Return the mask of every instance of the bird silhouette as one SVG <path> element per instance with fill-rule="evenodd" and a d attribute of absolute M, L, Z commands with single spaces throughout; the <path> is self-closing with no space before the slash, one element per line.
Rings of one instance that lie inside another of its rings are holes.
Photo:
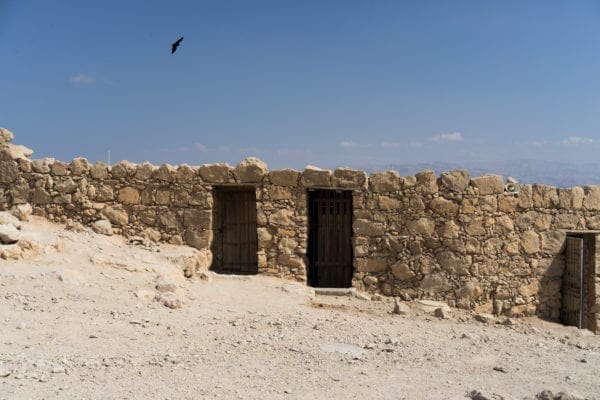
<path fill-rule="evenodd" d="M 183 36 L 180 38 L 172 44 L 171 54 L 175 53 L 175 52 L 184 38 Z"/>

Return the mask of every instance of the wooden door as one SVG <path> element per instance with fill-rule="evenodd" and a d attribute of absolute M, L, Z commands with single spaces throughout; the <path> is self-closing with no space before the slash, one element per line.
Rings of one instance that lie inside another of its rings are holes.
<path fill-rule="evenodd" d="M 353 273 L 352 226 L 352 192 L 336 190 L 316 190 L 309 192 L 309 246 L 308 250 L 309 266 L 309 285 L 316 287 L 330 287 L 345 288 L 350 287 Z"/>
<path fill-rule="evenodd" d="M 585 297 L 583 281 L 584 275 L 584 242 L 583 238 L 574 237 L 566 236 L 565 261 L 565 270 L 563 275 L 562 292 L 561 322 L 566 325 L 571 325 L 579 328 L 583 328 L 584 323 L 583 319 L 584 315 L 584 301 Z"/>
<path fill-rule="evenodd" d="M 257 274 L 257 247 L 256 196 L 254 188 L 220 188 L 216 197 L 219 214 L 217 219 L 218 223 L 216 238 L 219 242 L 218 253 L 215 258 L 216 262 L 214 268 L 216 272 L 236 274 Z"/>

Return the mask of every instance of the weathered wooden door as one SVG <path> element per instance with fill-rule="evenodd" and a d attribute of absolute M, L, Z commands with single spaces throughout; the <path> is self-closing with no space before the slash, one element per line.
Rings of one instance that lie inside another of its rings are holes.
<path fill-rule="evenodd" d="M 345 288 L 350 287 L 353 273 L 352 226 L 352 192 L 336 190 L 316 190 L 309 192 L 309 246 L 308 250 L 309 266 L 309 285 L 316 287 L 332 287 Z"/>
<path fill-rule="evenodd" d="M 565 261 L 565 270 L 563 275 L 562 292 L 561 322 L 566 325 L 571 325 L 580 328 L 584 327 L 584 309 L 585 305 L 584 280 L 584 242 L 583 238 L 566 236 Z"/>
<path fill-rule="evenodd" d="M 216 272 L 236 274 L 257 274 L 257 247 L 256 196 L 254 188 L 219 188 L 216 198 L 218 210 L 216 240 L 218 240 L 217 253 L 213 268 Z"/>

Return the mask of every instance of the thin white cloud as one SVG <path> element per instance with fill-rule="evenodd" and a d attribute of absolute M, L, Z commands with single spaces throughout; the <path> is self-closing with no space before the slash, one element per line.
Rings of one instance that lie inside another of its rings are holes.
<path fill-rule="evenodd" d="M 351 141 L 340 141 L 339 144 L 340 147 L 349 148 L 354 148 L 359 147 L 359 144 L 357 142 Z"/>
<path fill-rule="evenodd" d="M 463 137 L 461 133 L 459 132 L 451 132 L 453 133 L 449 133 L 437 135 L 432 137 L 431 140 L 435 141 L 436 142 L 456 142 L 463 141 Z"/>
<path fill-rule="evenodd" d="M 398 148 L 402 146 L 402 143 L 398 142 L 385 142 L 385 141 L 380 143 L 381 147 L 386 148 Z"/>
<path fill-rule="evenodd" d="M 571 136 L 562 141 L 562 144 L 571 145 L 575 145 L 590 144 L 594 142 L 594 139 L 585 137 L 575 136 Z"/>
<path fill-rule="evenodd" d="M 71 76 L 69 79 L 70 82 L 76 84 L 92 84 L 96 82 L 96 78 L 93 77 L 89 75 L 82 73 L 78 73 L 78 74 Z"/>
<path fill-rule="evenodd" d="M 204 144 L 197 142 L 194 143 L 194 148 L 199 151 L 203 152 L 207 150 L 207 148 Z"/>

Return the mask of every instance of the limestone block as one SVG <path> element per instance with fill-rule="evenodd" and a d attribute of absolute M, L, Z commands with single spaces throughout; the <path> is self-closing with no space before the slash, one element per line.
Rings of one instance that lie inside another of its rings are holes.
<path fill-rule="evenodd" d="M 129 220 L 127 212 L 120 206 L 109 206 L 102 210 L 101 214 L 109 220 L 113 224 L 119 226 L 124 226 L 128 224 Z"/>
<path fill-rule="evenodd" d="M 142 223 L 143 223 L 150 226 L 155 224 L 156 220 L 156 212 L 153 210 L 148 208 L 144 208 L 144 209 L 138 211 L 138 215 Z"/>
<path fill-rule="evenodd" d="M 402 208 L 402 204 L 401 200 L 391 197 L 384 195 L 380 195 L 378 199 L 378 204 L 380 209 L 386 211 L 396 210 L 400 210 Z"/>
<path fill-rule="evenodd" d="M 269 178 L 270 182 L 274 185 L 283 186 L 297 186 L 300 175 L 300 172 L 292 169 L 285 169 L 281 170 L 269 171 Z"/>
<path fill-rule="evenodd" d="M 583 208 L 587 210 L 600 210 L 600 186 L 596 185 L 591 186 L 585 186 L 584 188 L 585 196 L 583 200 Z"/>
<path fill-rule="evenodd" d="M 578 226 L 579 222 L 579 217 L 573 214 L 556 214 L 554 218 L 552 225 L 556 228 L 563 229 L 574 229 Z"/>
<path fill-rule="evenodd" d="M 442 197 L 437 197 L 432 200 L 429 204 L 429 208 L 436 213 L 442 215 L 447 216 L 456 215 L 458 212 L 458 205 L 452 201 L 446 199 Z"/>
<path fill-rule="evenodd" d="M 51 166 L 51 171 L 54 176 L 64 176 L 69 174 L 69 165 L 64 162 L 60 161 L 55 161 Z"/>
<path fill-rule="evenodd" d="M 538 230 L 542 231 L 550 228 L 552 220 L 552 215 L 539 212 L 535 211 L 530 211 L 525 213 L 517 215 L 515 222 L 520 229 L 525 230 L 533 227 Z"/>
<path fill-rule="evenodd" d="M 521 246 L 523 250 L 526 254 L 533 254 L 540 251 L 540 243 L 538 234 L 533 230 L 527 230 L 521 234 Z"/>
<path fill-rule="evenodd" d="M 298 243 L 295 239 L 287 237 L 286 237 L 279 239 L 278 245 L 278 249 L 280 253 L 289 254 L 294 254 L 296 249 L 298 245 Z"/>
<path fill-rule="evenodd" d="M 189 201 L 191 197 L 189 192 L 188 190 L 181 187 L 177 187 L 174 192 L 173 197 L 173 205 L 181 207 L 186 207 L 189 205 Z"/>
<path fill-rule="evenodd" d="M 14 182 L 17 178 L 19 174 L 19 167 L 17 162 L 13 161 L 0 161 L 0 183 L 4 184 L 8 184 Z"/>
<path fill-rule="evenodd" d="M 100 180 L 108 178 L 108 167 L 105 163 L 101 162 L 95 162 L 91 167 L 90 171 L 92 178 L 96 179 L 100 179 Z"/>
<path fill-rule="evenodd" d="M 15 243 L 19 240 L 21 236 L 21 232 L 11 223 L 5 224 L 0 224 L 0 244 L 11 244 Z"/>
<path fill-rule="evenodd" d="M 192 229 L 187 229 L 184 234 L 184 239 L 187 244 L 197 249 L 209 249 L 212 242 L 213 237 L 212 230 L 201 231 L 197 231 Z"/>
<path fill-rule="evenodd" d="M 240 162 L 233 170 L 233 174 L 237 181 L 243 183 L 254 183 L 261 182 L 264 176 L 268 174 L 268 169 L 267 164 L 263 161 L 255 157 L 248 157 Z"/>
<path fill-rule="evenodd" d="M 438 192 L 437 178 L 435 172 L 431 170 L 427 170 L 415 174 L 417 191 L 418 190 L 421 194 L 426 195 L 433 194 Z"/>
<path fill-rule="evenodd" d="M 401 190 L 401 179 L 399 173 L 395 171 L 387 171 L 379 173 L 371 173 L 368 179 L 370 187 L 372 191 L 377 193 L 386 192 L 393 192 Z"/>
<path fill-rule="evenodd" d="M 586 225 L 587 229 L 598 230 L 600 230 L 600 215 L 591 215 L 593 216 L 588 216 L 585 218 L 586 222 Z"/>
<path fill-rule="evenodd" d="M 269 248 L 271 247 L 273 243 L 272 242 L 273 236 L 266 227 L 261 227 L 257 228 L 257 236 L 259 244 L 258 245 L 259 248 Z"/>
<path fill-rule="evenodd" d="M 28 221 L 30 216 L 31 215 L 33 210 L 30 204 L 27 203 L 23 204 L 15 205 L 11 211 L 13 215 L 17 217 L 20 221 Z"/>
<path fill-rule="evenodd" d="M 101 202 L 106 201 L 110 201 L 114 200 L 115 196 L 114 191 L 112 187 L 107 185 L 100 185 L 96 190 L 96 195 L 95 199 Z"/>
<path fill-rule="evenodd" d="M 21 145 L 16 145 L 8 143 L 4 144 L 0 143 L 0 159 L 5 161 L 10 160 L 28 160 L 33 153 L 33 150 L 25 146 Z"/>
<path fill-rule="evenodd" d="M 183 221 L 184 227 L 189 228 L 195 228 L 196 230 L 211 229 L 212 227 L 212 213 L 210 210 L 190 209 L 185 209 L 183 215 Z"/>
<path fill-rule="evenodd" d="M 271 201 L 272 200 L 287 200 L 292 198 L 293 196 L 292 192 L 289 188 L 280 186 L 273 186 L 270 190 Z"/>
<path fill-rule="evenodd" d="M 14 135 L 12 132 L 5 128 L 0 128 L 0 143 L 9 143 L 14 139 Z"/>
<path fill-rule="evenodd" d="M 9 192 L 12 199 L 13 204 L 21 204 L 29 202 L 29 185 L 26 183 L 20 183 L 18 184 L 13 184 L 10 188 Z M 0 200 L 0 203 L 2 203 L 2 200 Z M 2 193 L 1 189 L 0 193 Z M 2 197 L 0 194 L 0 198 Z"/>
<path fill-rule="evenodd" d="M 518 206 L 519 198 L 511 194 L 507 194 L 499 196 L 498 201 L 498 211 L 503 212 L 511 213 L 516 211 Z"/>
<path fill-rule="evenodd" d="M 451 191 L 459 193 L 463 192 L 469 186 L 470 178 L 469 172 L 464 169 L 456 170 L 445 172 L 441 174 L 441 181 L 442 185 Z"/>
<path fill-rule="evenodd" d="M 333 174 L 333 186 L 345 188 L 352 188 L 357 189 L 366 188 L 367 182 L 367 176 L 365 172 L 344 167 L 342 167 L 335 170 Z"/>
<path fill-rule="evenodd" d="M 269 222 L 271 225 L 282 226 L 286 226 L 293 225 L 293 211 L 286 209 L 281 209 L 269 215 Z"/>
<path fill-rule="evenodd" d="M 417 275 L 412 271 L 407 263 L 399 261 L 395 263 L 390 267 L 392 273 L 396 279 L 403 280 L 411 280 Z"/>
<path fill-rule="evenodd" d="M 167 229 L 179 229 L 180 225 L 176 213 L 175 213 L 171 211 L 166 211 L 164 212 L 160 212 L 158 216 L 158 219 L 159 223 Z"/>
<path fill-rule="evenodd" d="M 558 189 L 559 202 L 558 206 L 563 209 L 574 210 L 578 210 L 582 207 L 585 194 L 583 188 L 579 187 L 574 187 L 567 189 Z"/>
<path fill-rule="evenodd" d="M 155 199 L 156 204 L 163 205 L 169 205 L 171 201 L 171 193 L 168 187 L 162 187 L 156 190 Z"/>
<path fill-rule="evenodd" d="M 484 222 L 482 218 L 475 218 L 471 220 L 466 224 L 465 229 L 466 233 L 472 236 L 483 236 L 486 234 L 486 230 L 484 224 Z"/>
<path fill-rule="evenodd" d="M 355 234 L 360 235 L 376 237 L 384 236 L 383 235 L 385 232 L 385 228 L 383 224 L 378 222 L 374 222 L 364 219 L 358 219 L 353 222 L 353 229 Z"/>
<path fill-rule="evenodd" d="M 109 236 L 114 234 L 113 233 L 112 227 L 110 221 L 106 220 L 102 219 L 104 220 L 99 220 L 95 222 L 92 226 L 92 229 L 97 233 L 107 235 Z"/>
<path fill-rule="evenodd" d="M 162 164 L 154 173 L 153 177 L 158 180 L 166 182 L 173 182 L 177 171 L 176 168 L 171 165 L 167 163 L 166 164 Z"/>
<path fill-rule="evenodd" d="M 436 293 L 439 292 L 444 292 L 450 290 L 452 286 L 446 277 L 440 274 L 427 274 L 423 279 L 420 284 L 420 288 L 428 292 Z"/>
<path fill-rule="evenodd" d="M 301 183 L 306 187 L 330 187 L 332 182 L 332 170 L 324 170 L 315 166 L 307 165 L 304 170 L 301 177 Z"/>
<path fill-rule="evenodd" d="M 185 183 L 189 183 L 193 182 L 197 174 L 196 170 L 190 166 L 186 164 L 183 164 L 178 167 L 176 172 L 174 175 L 176 181 L 178 182 Z"/>
<path fill-rule="evenodd" d="M 464 299 L 468 301 L 472 301 L 476 300 L 483 295 L 484 291 L 481 285 L 477 283 L 473 282 L 467 282 L 466 284 L 459 288 L 456 292 L 457 297 L 460 299 Z"/>
<path fill-rule="evenodd" d="M 302 266 L 304 264 L 301 258 L 297 256 L 290 254 L 285 253 L 287 254 L 279 254 L 278 258 L 277 260 L 280 265 L 288 267 L 295 268 Z"/>
<path fill-rule="evenodd" d="M 520 186 L 520 189 L 518 195 L 518 207 L 522 209 L 527 209 L 531 208 L 533 204 L 532 197 L 532 187 L 533 186 L 524 184 Z"/>
<path fill-rule="evenodd" d="M 566 234 L 564 232 L 557 230 L 551 230 L 553 231 L 541 232 L 541 247 L 543 252 L 548 253 L 553 255 L 557 255 L 561 253 L 563 246 L 565 242 L 565 238 Z"/>
<path fill-rule="evenodd" d="M 557 207 L 559 203 L 559 198 L 558 193 L 556 187 L 546 185 L 538 184 L 534 184 L 532 187 L 532 196 L 533 206 L 536 208 L 542 208 L 551 209 Z"/>
<path fill-rule="evenodd" d="M 460 227 L 453 221 L 448 221 L 439 227 L 438 231 L 438 235 L 443 238 L 456 238 L 459 236 L 460 232 Z"/>
<path fill-rule="evenodd" d="M 78 189 L 78 185 L 74 182 L 72 178 L 68 177 L 66 179 L 64 178 L 61 180 L 56 182 L 54 186 L 55 190 L 56 190 L 60 193 L 73 193 Z"/>
<path fill-rule="evenodd" d="M 199 167 L 199 174 L 204 182 L 213 183 L 227 183 L 229 180 L 229 174 L 232 169 L 230 165 L 226 163 L 217 163 L 213 164 L 205 164 Z"/>
<path fill-rule="evenodd" d="M 435 223 L 431 218 L 423 217 L 416 220 L 412 220 L 408 221 L 407 226 L 409 233 L 416 235 L 432 235 L 435 229 Z"/>
<path fill-rule="evenodd" d="M 443 251 L 436 254 L 436 259 L 440 266 L 442 268 L 446 271 L 451 274 L 458 275 L 468 275 L 469 273 L 470 260 L 464 259 L 450 251 Z"/>
<path fill-rule="evenodd" d="M 72 198 L 71 194 L 60 194 L 60 195 L 53 197 L 53 203 L 58 204 L 68 204 L 72 203 Z"/>
<path fill-rule="evenodd" d="M 121 189 L 120 189 L 118 193 L 118 201 L 124 204 L 138 204 L 140 200 L 140 194 L 138 190 L 132 187 L 125 187 Z"/>
<path fill-rule="evenodd" d="M 502 176 L 498 175 L 493 175 L 484 175 L 479 177 L 471 178 L 470 184 L 475 188 L 479 189 L 479 194 L 481 195 L 500 194 L 504 192 L 504 187 L 503 180 Z"/>
<path fill-rule="evenodd" d="M 381 272 L 386 271 L 388 267 L 386 258 L 374 257 L 368 258 L 354 258 L 354 266 L 357 272 L 366 272 L 370 273 Z"/>
<path fill-rule="evenodd" d="M 137 165 L 126 160 L 123 160 L 111 167 L 111 177 L 114 179 L 123 179 L 128 177 L 134 174 L 137 168 Z"/>
<path fill-rule="evenodd" d="M 137 165 L 134 175 L 135 178 L 141 180 L 147 180 L 151 178 L 155 172 L 157 168 L 149 162 L 145 162 Z"/>
<path fill-rule="evenodd" d="M 514 225 L 512 220 L 509 216 L 505 215 L 504 215 L 497 217 L 495 221 L 496 231 L 503 234 L 506 234 L 511 232 L 514 231 Z"/>
<path fill-rule="evenodd" d="M 50 195 L 44 188 L 39 187 L 34 189 L 32 196 L 32 200 L 31 200 L 33 204 L 47 204 L 52 203 L 52 198 Z"/>
<path fill-rule="evenodd" d="M 32 172 L 33 168 L 32 165 L 32 161 L 28 159 L 20 158 L 16 160 L 18 162 L 20 170 L 23 172 L 29 173 Z M 1 156 L 0 154 L 0 158 L 1 160 Z"/>
<path fill-rule="evenodd" d="M 69 169 L 71 172 L 71 174 L 80 176 L 86 173 L 90 170 L 90 165 L 87 159 L 82 157 L 78 157 L 73 159 L 69 165 Z"/>

